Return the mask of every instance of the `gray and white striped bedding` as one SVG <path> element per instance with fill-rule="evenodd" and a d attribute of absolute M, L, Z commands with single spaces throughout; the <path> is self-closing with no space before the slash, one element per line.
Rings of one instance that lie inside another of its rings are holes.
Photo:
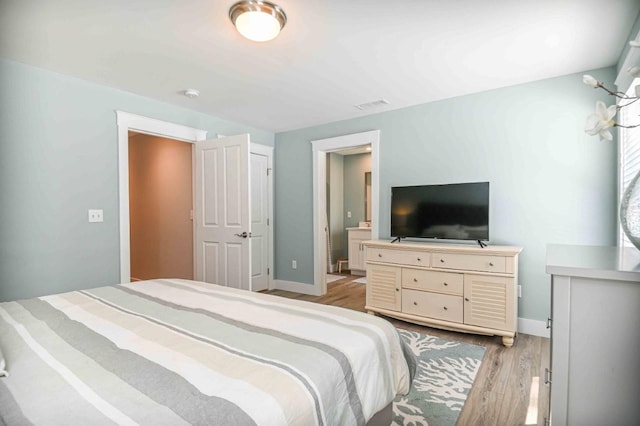
<path fill-rule="evenodd" d="M 350 310 L 253 293 L 199 282 L 173 279 L 148 281 L 104 287 L 0 304 L 0 347 L 4 353 L 9 376 L 0 378 L 0 423 L 13 424 L 137 424 L 169 425 L 196 424 L 243 425 L 340 425 L 363 424 L 400 394 L 408 393 L 410 374 L 396 329 L 383 319 Z"/>

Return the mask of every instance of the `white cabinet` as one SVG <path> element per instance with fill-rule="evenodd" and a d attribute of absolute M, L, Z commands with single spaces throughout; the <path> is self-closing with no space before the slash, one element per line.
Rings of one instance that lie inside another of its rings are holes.
<path fill-rule="evenodd" d="M 371 239 L 371 228 L 347 228 L 348 234 L 348 252 L 349 268 L 352 274 L 359 275 L 364 275 L 366 266 L 365 259 L 365 250 L 363 242 Z"/>
<path fill-rule="evenodd" d="M 551 329 L 551 367 L 545 380 L 551 387 L 551 417 L 553 425 L 637 425 L 640 417 L 640 369 L 637 364 L 640 344 L 640 252 L 633 248 L 551 245 L 547 249 L 546 271 L 551 275 L 551 317 L 548 323 Z"/>
<path fill-rule="evenodd" d="M 366 255 L 367 290 L 366 309 L 371 313 L 378 313 L 407 321 L 434 327 L 466 332 L 497 335 L 502 336 L 504 346 L 512 346 L 517 326 L 517 269 L 520 247 L 491 246 L 484 248 L 465 245 L 405 243 L 393 243 L 382 241 L 365 241 Z"/>

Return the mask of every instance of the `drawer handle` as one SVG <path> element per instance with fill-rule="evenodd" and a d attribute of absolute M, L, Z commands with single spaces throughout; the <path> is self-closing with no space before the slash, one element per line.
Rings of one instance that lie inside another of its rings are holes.
<path fill-rule="evenodd" d="M 440 257 L 440 262 L 443 263 L 445 262 L 445 260 L 441 258 Z"/>
<path fill-rule="evenodd" d="M 396 288 L 395 291 L 398 292 L 401 290 L 398 288 Z"/>
<path fill-rule="evenodd" d="M 417 278 L 413 278 L 413 282 L 417 283 L 418 282 Z"/>
<path fill-rule="evenodd" d="M 448 309 L 445 305 L 443 308 L 445 311 L 448 310 Z"/>
<path fill-rule="evenodd" d="M 421 262 L 421 258 L 419 256 L 417 259 L 418 262 Z"/>
<path fill-rule="evenodd" d="M 443 283 L 444 286 L 448 286 L 448 283 L 446 282 Z"/>
<path fill-rule="evenodd" d="M 471 301 L 468 299 L 470 298 L 468 298 L 463 299 L 467 302 Z"/>
<path fill-rule="evenodd" d="M 489 266 L 494 266 L 493 262 L 489 262 Z"/>
<path fill-rule="evenodd" d="M 415 301 L 412 303 L 416 306 L 417 306 L 417 302 Z"/>
<path fill-rule="evenodd" d="M 382 256 L 382 254 L 378 253 L 378 257 L 381 258 Z"/>

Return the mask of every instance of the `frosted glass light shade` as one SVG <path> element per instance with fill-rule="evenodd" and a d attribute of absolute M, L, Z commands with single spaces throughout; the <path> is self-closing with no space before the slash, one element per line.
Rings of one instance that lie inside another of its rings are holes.
<path fill-rule="evenodd" d="M 246 0 L 239 2 L 232 6 L 229 12 L 229 16 L 238 31 L 245 37 L 251 40 L 259 42 L 264 42 L 274 39 L 279 33 L 286 23 L 286 16 L 283 10 L 278 6 L 270 2 L 254 0 Z"/>
<path fill-rule="evenodd" d="M 253 41 L 262 42 L 274 39 L 279 33 L 281 28 L 279 23 L 273 16 L 260 12 L 245 12 L 236 19 L 236 29 L 245 37 Z"/>

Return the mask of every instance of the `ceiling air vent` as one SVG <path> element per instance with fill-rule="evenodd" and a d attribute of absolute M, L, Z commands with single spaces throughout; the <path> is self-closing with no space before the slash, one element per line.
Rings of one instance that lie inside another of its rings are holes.
<path fill-rule="evenodd" d="M 389 100 L 384 99 L 380 99 L 374 101 L 361 104 L 355 105 L 355 107 L 361 110 L 366 110 L 390 104 Z"/>

